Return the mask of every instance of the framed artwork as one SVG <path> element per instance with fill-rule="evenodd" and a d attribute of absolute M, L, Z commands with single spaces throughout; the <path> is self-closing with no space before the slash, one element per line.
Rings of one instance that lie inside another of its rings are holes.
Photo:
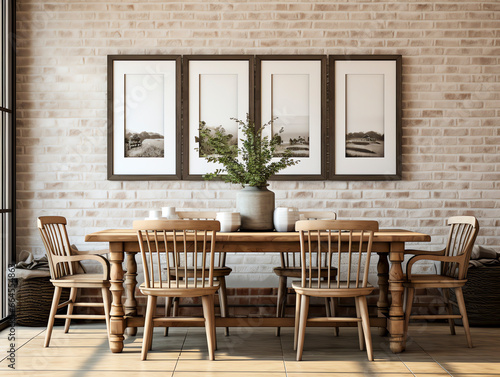
<path fill-rule="evenodd" d="M 108 180 L 164 180 L 181 178 L 181 152 L 180 148 L 181 132 L 181 56 L 147 56 L 109 55 L 108 63 Z"/>
<path fill-rule="evenodd" d="M 241 144 L 237 122 L 230 118 L 245 120 L 248 114 L 253 120 L 253 61 L 253 56 L 222 55 L 202 55 L 194 56 L 183 56 L 184 91 L 183 96 L 184 104 L 183 127 L 183 179 L 202 180 L 204 174 L 212 172 L 223 167 L 219 164 L 209 162 L 203 157 L 207 152 L 200 143 L 199 132 L 201 122 L 205 122 L 205 126 L 212 131 L 220 130 L 228 135 L 231 143 Z"/>
<path fill-rule="evenodd" d="M 272 120 L 270 127 L 264 130 L 263 135 L 270 136 L 278 133 L 281 138 L 282 142 L 277 151 L 277 160 L 284 150 L 291 151 L 292 159 L 300 161 L 297 165 L 290 166 L 273 176 L 272 180 L 322 180 L 327 178 L 326 159 L 326 56 L 304 55 L 263 55 L 257 57 L 256 94 L 256 125 L 260 126 Z"/>
<path fill-rule="evenodd" d="M 401 125 L 401 93 L 402 59 L 400 55 L 368 56 L 330 56 L 330 81 L 332 98 L 330 100 L 331 115 L 330 136 L 330 180 L 398 180 L 402 178 Z"/>

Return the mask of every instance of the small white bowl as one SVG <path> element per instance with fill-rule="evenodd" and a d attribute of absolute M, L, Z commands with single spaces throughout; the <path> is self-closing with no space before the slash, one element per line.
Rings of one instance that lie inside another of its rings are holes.
<path fill-rule="evenodd" d="M 216 219 L 221 223 L 221 228 L 220 232 L 233 232 L 238 230 L 241 225 L 241 217 L 240 213 L 236 212 L 218 212 L 216 215 Z"/>

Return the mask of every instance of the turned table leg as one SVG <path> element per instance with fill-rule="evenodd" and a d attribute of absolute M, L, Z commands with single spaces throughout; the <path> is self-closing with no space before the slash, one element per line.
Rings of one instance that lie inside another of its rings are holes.
<path fill-rule="evenodd" d="M 110 335 L 109 339 L 111 351 L 114 353 L 122 352 L 123 348 L 124 333 L 125 327 L 124 309 L 122 304 L 123 282 L 123 270 L 122 265 L 124 258 L 123 247 L 123 243 L 119 242 L 110 242 L 110 253 L 109 260 L 111 265 L 110 278 L 110 289 L 112 296 L 112 301 L 110 315 Z"/>
<path fill-rule="evenodd" d="M 377 303 L 377 317 L 385 317 L 389 310 L 388 290 L 389 286 L 389 270 L 388 253 L 378 253 L 379 258 L 377 266 L 377 271 L 379 291 L 379 297 Z M 379 327 L 379 334 L 383 336 L 387 335 L 387 327 Z"/>
<path fill-rule="evenodd" d="M 391 248 L 389 257 L 391 264 L 389 275 L 389 292 L 390 290 L 392 300 L 389 312 L 388 327 L 390 334 L 390 348 L 392 352 L 396 353 L 404 351 L 405 347 L 404 317 L 403 304 L 403 295 L 404 291 L 403 282 L 404 276 L 401 263 L 404 261 L 404 243 L 400 242 L 391 242 Z"/>
<path fill-rule="evenodd" d="M 135 253 L 130 252 L 126 252 L 126 266 L 125 280 L 126 300 L 124 305 L 125 307 L 125 316 L 137 316 L 137 302 L 135 298 L 135 291 L 137 284 L 136 275 L 137 277 L 137 264 L 135 260 Z M 126 331 L 128 335 L 133 336 L 137 334 L 137 327 L 128 327 Z"/>

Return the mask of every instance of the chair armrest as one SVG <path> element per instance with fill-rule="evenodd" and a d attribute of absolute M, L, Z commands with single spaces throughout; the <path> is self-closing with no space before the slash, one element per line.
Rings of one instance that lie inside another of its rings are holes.
<path fill-rule="evenodd" d="M 455 256 L 433 255 L 425 254 L 427 255 L 416 255 L 409 260 L 407 265 L 406 268 L 406 275 L 408 280 L 412 279 L 411 278 L 411 271 L 413 264 L 419 261 L 426 260 L 438 261 L 445 262 L 455 262 L 460 260 L 461 259 Z"/>
<path fill-rule="evenodd" d="M 72 255 L 101 255 L 109 253 L 109 249 L 89 250 L 79 250 L 75 248 L 71 247 L 71 251 Z"/>
<path fill-rule="evenodd" d="M 56 265 L 60 263 L 69 262 L 67 263 L 75 262 L 79 262 L 85 260 L 95 260 L 99 262 L 103 267 L 103 280 L 110 280 L 110 265 L 109 261 L 105 258 L 99 255 L 73 255 L 71 256 L 53 256 L 52 258 Z"/>
<path fill-rule="evenodd" d="M 445 249 L 444 249 L 437 251 L 416 250 L 411 249 L 406 249 L 405 251 L 404 249 L 404 254 L 423 255 L 444 255 Z"/>

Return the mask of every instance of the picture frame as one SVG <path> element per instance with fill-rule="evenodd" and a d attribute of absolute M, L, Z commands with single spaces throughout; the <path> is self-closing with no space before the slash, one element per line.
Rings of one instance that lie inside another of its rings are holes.
<path fill-rule="evenodd" d="M 230 118 L 246 120 L 247 114 L 253 121 L 254 91 L 254 57 L 245 55 L 189 55 L 183 57 L 183 73 L 184 77 L 183 90 L 184 109 L 183 118 L 183 179 L 190 180 L 202 180 L 204 175 L 223 167 L 219 163 L 208 162 L 203 156 L 203 150 L 199 143 L 199 129 L 201 121 L 206 122 L 206 127 L 214 129 L 220 126 L 232 136 L 231 140 L 235 143 L 242 144 L 238 132 L 238 124 Z"/>
<path fill-rule="evenodd" d="M 323 180 L 327 179 L 326 152 L 327 120 L 327 57 L 323 55 L 257 55 L 256 60 L 256 125 L 259 127 L 272 120 L 269 129 L 264 129 L 263 135 L 269 137 L 277 132 L 283 139 L 282 148 L 292 150 L 292 159 L 301 161 L 297 164 L 286 168 L 273 176 L 271 180 Z"/>
<path fill-rule="evenodd" d="M 108 151 L 107 172 L 109 180 L 181 180 L 181 56 L 173 55 L 108 55 Z"/>
<path fill-rule="evenodd" d="M 335 55 L 329 57 L 330 76 L 330 178 L 332 180 L 402 180 L 402 55 L 375 55 L 343 56 Z"/>

